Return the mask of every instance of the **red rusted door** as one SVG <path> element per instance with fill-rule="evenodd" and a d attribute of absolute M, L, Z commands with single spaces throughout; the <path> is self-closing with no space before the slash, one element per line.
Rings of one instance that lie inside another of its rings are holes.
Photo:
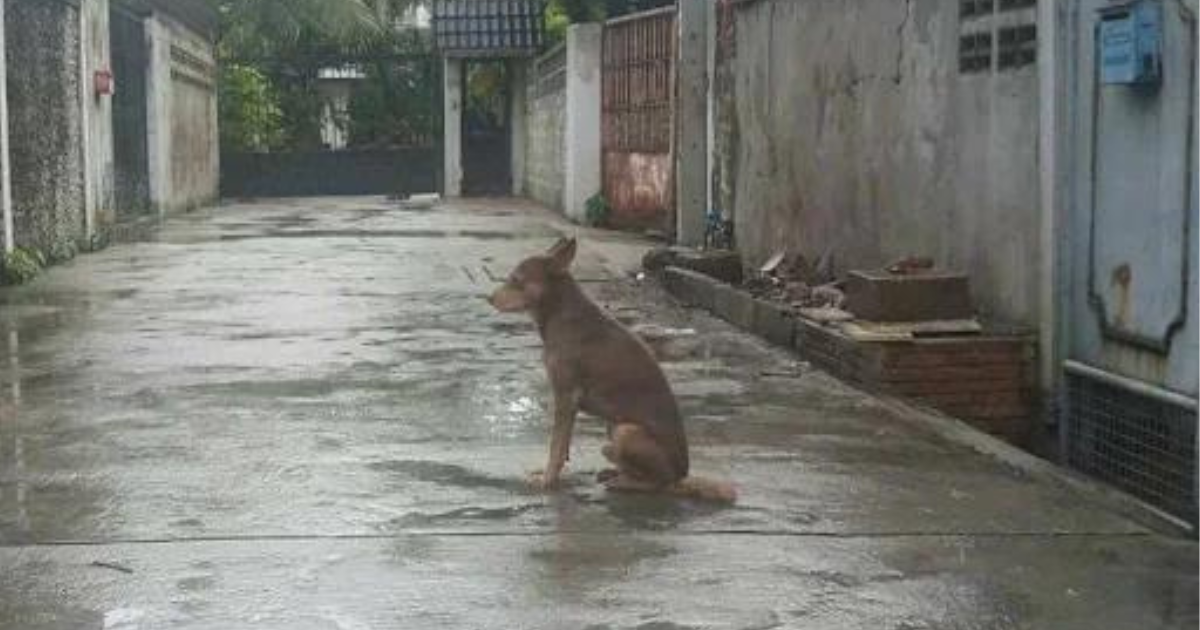
<path fill-rule="evenodd" d="M 658 229 L 670 234 L 673 230 L 674 186 L 673 117 L 675 87 L 676 19 L 674 6 L 614 19 L 605 25 L 603 40 L 602 158 L 603 162 L 603 191 L 610 207 L 609 222 L 616 227 Z"/>

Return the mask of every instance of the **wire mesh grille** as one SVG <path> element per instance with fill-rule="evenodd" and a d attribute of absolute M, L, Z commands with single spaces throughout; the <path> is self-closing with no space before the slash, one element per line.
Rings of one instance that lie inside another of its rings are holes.
<path fill-rule="evenodd" d="M 1082 375 L 1072 374 L 1067 376 L 1068 402 L 1065 442 L 1067 462 L 1073 467 L 1110 483 L 1180 518 L 1195 524 L 1197 513 L 1196 474 L 1196 438 L 1197 416 L 1195 411 L 1127 390 Z"/>

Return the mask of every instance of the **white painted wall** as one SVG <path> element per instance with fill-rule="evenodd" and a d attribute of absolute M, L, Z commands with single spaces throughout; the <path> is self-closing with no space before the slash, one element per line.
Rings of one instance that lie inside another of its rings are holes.
<path fill-rule="evenodd" d="M 564 211 L 571 220 L 582 221 L 586 218 L 586 201 L 602 189 L 601 154 L 601 80 L 602 25 L 596 24 L 575 24 L 567 30 L 565 151 L 565 178 Z"/>

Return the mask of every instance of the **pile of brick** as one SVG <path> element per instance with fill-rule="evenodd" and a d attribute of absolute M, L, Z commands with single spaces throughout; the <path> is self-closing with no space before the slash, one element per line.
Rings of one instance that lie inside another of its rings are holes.
<path fill-rule="evenodd" d="M 852 272 L 845 280 L 831 281 L 812 273 L 801 279 L 794 262 L 781 267 L 782 257 L 753 272 L 749 280 L 740 285 L 716 279 L 705 273 L 671 266 L 660 267 L 667 290 L 686 303 L 706 309 L 729 322 L 780 345 L 790 346 L 814 365 L 863 388 L 923 403 L 1015 444 L 1022 444 L 1029 438 L 1034 412 L 1034 345 L 1032 337 L 1018 332 L 989 330 L 979 325 L 972 310 L 965 275 L 935 271 L 925 259 L 909 259 L 875 272 Z M 814 304 L 813 293 L 820 286 L 829 290 Z M 798 295 L 803 284 L 803 299 L 789 299 Z"/>
<path fill-rule="evenodd" d="M 923 403 L 965 421 L 979 429 L 1015 444 L 1024 444 L 1029 437 L 1034 409 L 1033 385 L 1034 345 L 1029 337 L 1016 334 L 983 334 L 967 336 L 920 338 L 884 342 L 855 340 L 836 328 L 800 318 L 797 322 L 794 347 L 812 364 L 842 379 L 867 389 Z"/>

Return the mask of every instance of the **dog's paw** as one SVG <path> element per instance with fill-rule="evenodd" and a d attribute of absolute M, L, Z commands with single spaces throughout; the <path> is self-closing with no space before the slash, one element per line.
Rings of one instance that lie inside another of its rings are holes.
<path fill-rule="evenodd" d="M 604 484 L 619 476 L 619 471 L 614 468 L 607 468 L 596 473 L 595 478 L 598 483 Z"/>
<path fill-rule="evenodd" d="M 546 492 L 557 489 L 560 483 L 560 479 L 557 475 L 551 476 L 546 475 L 544 471 L 538 471 L 530 472 L 526 479 L 527 484 L 534 490 Z"/>

